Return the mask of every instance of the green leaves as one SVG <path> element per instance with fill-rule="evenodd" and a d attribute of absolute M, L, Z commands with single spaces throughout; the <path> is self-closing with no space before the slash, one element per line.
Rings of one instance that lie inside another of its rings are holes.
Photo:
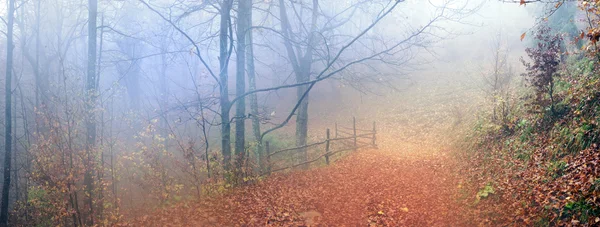
<path fill-rule="evenodd" d="M 476 197 L 474 204 L 478 204 L 482 198 L 486 198 L 490 195 L 495 193 L 495 191 L 493 187 L 489 184 L 484 187 L 484 188 L 477 192 Z"/>

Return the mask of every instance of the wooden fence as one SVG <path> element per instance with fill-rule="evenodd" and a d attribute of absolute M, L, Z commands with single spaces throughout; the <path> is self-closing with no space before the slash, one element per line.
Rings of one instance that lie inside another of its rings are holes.
<path fill-rule="evenodd" d="M 317 142 L 303 146 L 283 149 L 275 151 L 271 151 L 269 141 L 265 141 L 265 150 L 267 154 L 266 158 L 267 164 L 267 170 L 266 174 L 268 174 L 310 164 L 318 161 L 324 158 L 327 165 L 330 165 L 330 158 L 334 155 L 346 151 L 354 151 L 361 148 L 368 147 L 377 148 L 376 140 L 377 136 L 376 125 L 374 121 L 371 129 L 358 129 L 356 126 L 356 119 L 354 116 L 352 124 L 352 127 L 347 127 L 339 126 L 335 122 L 334 135 L 335 136 L 331 137 L 329 127 L 326 131 L 326 139 L 323 141 Z M 272 169 L 273 165 L 272 160 L 277 157 L 283 154 L 291 154 L 288 152 L 297 151 L 303 149 L 307 149 L 324 145 L 324 148 L 315 150 L 324 152 L 323 153 L 310 160 L 300 163 L 276 168 Z M 368 140 L 367 142 L 360 140 Z M 334 146 L 336 150 L 333 149 Z"/>

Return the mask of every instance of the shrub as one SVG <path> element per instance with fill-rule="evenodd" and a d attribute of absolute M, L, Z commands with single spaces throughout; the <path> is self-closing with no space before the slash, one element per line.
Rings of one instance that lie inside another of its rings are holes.
<path fill-rule="evenodd" d="M 562 37 L 558 34 L 551 34 L 550 28 L 544 26 L 540 26 L 536 33 L 535 38 L 538 42 L 536 46 L 532 48 L 527 48 L 526 52 L 532 61 L 527 63 L 524 59 L 520 59 L 526 68 L 527 72 L 523 74 L 526 78 L 530 86 L 535 87 L 536 96 L 534 106 L 539 107 L 543 110 L 544 108 L 549 106 L 551 113 L 555 113 L 554 104 L 555 104 L 554 89 L 554 77 L 558 75 L 559 65 L 561 61 L 561 49 Z"/>

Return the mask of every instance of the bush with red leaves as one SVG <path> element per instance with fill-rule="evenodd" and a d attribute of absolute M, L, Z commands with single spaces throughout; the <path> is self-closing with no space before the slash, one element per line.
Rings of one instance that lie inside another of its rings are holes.
<path fill-rule="evenodd" d="M 528 72 L 523 74 L 529 83 L 536 90 L 536 96 L 535 103 L 537 107 L 544 108 L 548 106 L 553 114 L 555 101 L 554 92 L 554 78 L 557 74 L 561 60 L 561 45 L 563 40 L 560 34 L 552 34 L 551 29 L 545 26 L 540 26 L 536 33 L 535 37 L 537 44 L 535 47 L 526 49 L 527 55 L 531 58 L 532 62 L 526 62 L 522 57 L 521 60 L 527 71 Z"/>

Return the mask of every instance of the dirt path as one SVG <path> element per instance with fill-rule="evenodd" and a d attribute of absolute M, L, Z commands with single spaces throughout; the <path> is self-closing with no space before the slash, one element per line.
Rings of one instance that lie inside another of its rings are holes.
<path fill-rule="evenodd" d="M 377 150 L 371 149 L 356 152 L 338 161 L 331 166 L 285 174 L 277 174 L 258 184 L 237 189 L 222 197 L 165 210 L 158 215 L 149 216 L 140 220 L 140 225 L 167 226 L 355 226 L 473 226 L 465 216 L 465 206 L 458 205 L 459 187 L 459 179 L 453 172 L 453 159 L 447 154 L 440 152 L 436 155 L 422 156 L 412 156 L 402 152 L 381 149 Z"/>

